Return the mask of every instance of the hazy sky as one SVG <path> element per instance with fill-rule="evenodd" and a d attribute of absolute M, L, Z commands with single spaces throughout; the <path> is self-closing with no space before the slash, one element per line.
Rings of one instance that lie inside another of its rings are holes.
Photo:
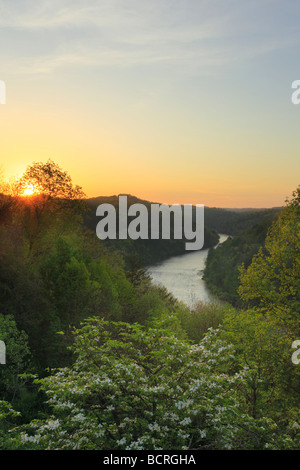
<path fill-rule="evenodd" d="M 6 177 L 21 176 L 26 167 L 34 161 L 46 161 L 50 158 L 71 175 L 74 183 L 81 185 L 88 196 L 128 193 L 156 202 L 202 204 L 221 207 L 268 207 L 282 205 L 299 184 L 300 166 L 300 107 L 291 103 L 291 83 L 300 77 L 300 0 L 8 0 L 7 0 L 0 0 L 0 79 L 7 83 L 6 105 L 0 105 L 0 165 Z"/>

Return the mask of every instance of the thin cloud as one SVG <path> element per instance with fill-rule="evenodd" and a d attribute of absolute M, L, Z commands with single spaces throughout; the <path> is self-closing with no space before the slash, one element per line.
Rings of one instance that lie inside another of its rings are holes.
<path fill-rule="evenodd" d="M 120 0 L 85 1 L 55 0 L 49 1 L 17 0 L 13 2 L 3 0 L 1 4 L 0 25 L 3 29 L 2 38 L 6 31 L 15 31 L 19 41 L 12 42 L 10 56 L 1 56 L 2 67 L 9 73 L 32 75 L 50 74 L 64 67 L 130 67 L 140 65 L 155 65 L 176 67 L 184 73 L 207 73 L 227 64 L 268 53 L 294 43 L 299 37 L 293 32 L 283 37 L 271 28 L 272 33 L 268 33 L 268 25 L 261 24 L 261 19 L 255 16 L 259 8 L 271 6 L 270 0 L 253 1 L 250 6 L 242 6 L 235 0 L 228 0 L 225 6 L 223 1 L 217 0 L 203 1 L 181 0 L 174 1 L 164 0 L 147 2 L 143 0 L 129 0 L 125 2 Z M 19 44 L 22 40 L 22 34 L 28 42 L 26 53 L 21 53 Z M 41 43 L 36 45 L 37 33 Z"/>

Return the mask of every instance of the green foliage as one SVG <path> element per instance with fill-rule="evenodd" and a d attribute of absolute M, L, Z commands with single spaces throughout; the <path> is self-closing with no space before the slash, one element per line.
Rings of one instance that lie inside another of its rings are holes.
<path fill-rule="evenodd" d="M 200 302 L 191 310 L 186 308 L 182 309 L 178 312 L 178 318 L 183 329 L 186 333 L 188 338 L 195 343 L 200 342 L 208 331 L 212 328 L 217 329 L 223 322 L 224 315 L 228 308 L 228 306 L 217 303 L 213 303 L 205 304 Z"/>
<path fill-rule="evenodd" d="M 25 255 L 29 259 L 33 262 L 49 249 L 54 239 L 63 233 L 71 232 L 78 229 L 79 223 L 81 219 L 81 213 L 84 212 L 85 205 L 83 201 L 84 194 L 81 188 L 73 185 L 71 178 L 67 173 L 61 170 L 57 164 L 50 160 L 46 163 L 36 162 L 28 166 L 24 174 L 15 184 L 12 190 L 15 197 L 16 205 L 14 212 L 14 218 L 15 222 L 22 230 L 22 239 Z M 29 186 L 33 187 L 37 192 L 33 195 L 29 197 L 24 197 L 24 189 Z"/>
<path fill-rule="evenodd" d="M 240 283 L 239 276 L 239 268 L 241 264 L 249 266 L 253 257 L 263 244 L 268 230 L 271 224 L 271 220 L 266 220 L 235 237 L 227 239 L 224 243 L 209 251 L 204 272 L 204 279 L 211 291 L 218 296 L 234 305 L 239 307 L 244 306 L 238 292 L 238 288 Z"/>
<path fill-rule="evenodd" d="M 35 162 L 29 166 L 27 168 L 24 174 L 16 184 L 15 190 L 18 194 L 22 194 L 25 188 L 29 185 L 31 185 L 45 198 L 54 200 L 55 204 L 59 203 L 62 199 L 66 201 L 81 199 L 84 195 L 81 186 L 74 186 L 70 177 L 67 172 L 62 171 L 59 166 L 50 159 L 45 163 L 39 162 Z"/>
<path fill-rule="evenodd" d="M 168 258 L 172 256 L 180 255 L 185 253 L 185 239 L 174 239 L 171 225 L 171 233 L 170 240 L 158 239 L 157 240 L 151 239 L 150 234 L 148 240 L 141 239 L 133 240 L 129 239 L 123 240 L 118 239 L 114 240 L 104 240 L 103 245 L 113 251 L 117 250 L 122 253 L 126 263 L 127 275 L 135 282 L 135 276 L 138 275 L 137 280 L 139 282 L 139 276 L 146 273 L 141 270 L 147 266 Z M 111 204 L 116 208 L 117 222 L 117 231 L 118 231 L 119 203 L 117 195 L 110 197 L 102 197 L 87 199 L 87 210 L 84 212 L 83 217 L 86 227 L 94 233 L 99 219 L 96 215 L 96 209 L 100 204 L 107 203 Z M 208 248 L 214 246 L 218 243 L 218 235 L 216 231 L 205 224 L 204 231 L 204 248 Z M 149 215 L 151 210 L 151 202 L 142 200 L 128 194 L 128 207 L 136 203 L 141 203 L 147 207 Z M 151 217 L 149 217 L 148 226 L 149 224 L 149 235 L 151 232 Z"/>
<path fill-rule="evenodd" d="M 127 256 L 127 264 L 126 275 L 127 277 L 134 286 L 138 286 L 148 280 L 149 280 L 149 276 L 146 271 L 144 267 L 142 258 L 138 255 L 135 254 Z"/>
<path fill-rule="evenodd" d="M 275 323 L 269 320 L 260 312 L 252 310 L 238 312 L 233 309 L 228 309 L 224 317 L 221 337 L 235 347 L 235 355 L 231 365 L 232 370 L 238 370 L 242 367 L 248 369 L 248 378 L 240 390 L 246 401 L 249 413 L 254 417 L 266 415 L 275 420 L 284 420 L 290 409 L 298 409 L 300 396 L 295 392 L 299 384 L 299 371 L 291 361 L 291 350 L 292 338 L 285 332 L 277 327 Z"/>
<path fill-rule="evenodd" d="M 89 272 L 84 262 L 71 244 L 61 237 L 56 240 L 54 251 L 46 258 L 41 267 L 42 278 L 49 292 L 52 304 L 57 311 L 62 324 L 65 326 L 76 323 L 80 319 L 86 314 L 89 314 L 89 306 L 94 302 L 90 302 L 99 286 L 96 281 L 92 280 Z"/>
<path fill-rule="evenodd" d="M 14 410 L 9 402 L 0 399 L 0 450 L 13 450 L 19 447 L 17 443 L 11 439 L 11 435 L 8 433 L 14 423 L 15 425 L 15 418 L 19 417 L 20 413 Z"/>
<path fill-rule="evenodd" d="M 4 315 L 0 314 L 0 339 L 5 342 L 6 350 L 6 363 L 0 366 L 0 448 L 10 448 L 8 430 L 13 423 L 18 424 L 31 421 L 35 417 L 37 412 L 43 405 L 42 397 L 36 385 L 33 385 L 31 373 L 34 369 L 31 352 L 29 347 L 27 334 L 23 331 L 18 330 L 15 320 L 11 315 Z"/>
<path fill-rule="evenodd" d="M 144 271 L 144 263 L 182 252 L 182 243 L 155 240 L 149 244 L 143 241 L 106 244 L 95 240 L 95 233 L 86 231 L 79 218 L 83 213 L 88 227 L 90 214 L 78 203 L 83 195 L 79 187 L 74 187 L 69 176 L 51 161 L 44 164 L 32 164 L 20 182 L 19 191 L 30 181 L 41 189 L 41 195 L 26 199 L 0 194 L 0 312 L 0 339 L 6 342 L 8 363 L 0 368 L 0 449 L 291 449 L 300 447 L 299 370 L 291 360 L 291 345 L 299 333 L 299 188 L 283 211 L 253 211 L 239 212 L 206 208 L 205 217 L 210 229 L 237 235 L 209 253 L 205 278 L 217 293 L 239 307 L 247 305 L 247 310 L 236 310 L 229 304 L 200 304 L 192 311 L 172 297 L 166 289 L 153 285 Z M 216 232 L 208 230 L 206 242 L 212 247 L 217 242 Z M 282 212 L 270 228 L 271 217 L 278 212 Z M 243 263 L 240 286 L 238 267 Z"/>
<path fill-rule="evenodd" d="M 52 375 L 39 381 L 48 398 L 53 414 L 45 420 L 36 420 L 15 436 L 16 442 L 20 439 L 20 448 L 53 449 L 122 449 L 126 450 L 155 449 L 217 449 L 265 448 L 266 444 L 276 447 L 275 431 L 277 425 L 269 420 L 258 420 L 245 413 L 243 402 L 238 399 L 238 391 L 247 379 L 246 371 L 227 375 L 224 370 L 233 353 L 232 347 L 220 339 L 213 331 L 198 345 L 193 346 L 177 337 L 164 327 L 144 329 L 139 324 L 114 323 L 92 318 L 75 331 L 74 352 L 77 360 L 72 367 L 58 370 Z"/>
<path fill-rule="evenodd" d="M 258 226 L 269 220 L 273 219 L 281 212 L 282 208 L 262 209 L 231 209 L 209 208 L 205 207 L 205 222 L 206 226 L 213 230 L 216 230 L 217 232 L 233 236 L 238 236 L 255 226 Z"/>
<path fill-rule="evenodd" d="M 16 325 L 14 318 L 10 315 L 6 315 L 0 314 L 0 340 L 5 343 L 6 351 L 6 364 L 0 366 L 0 396 L 6 400 L 13 401 L 16 395 L 24 384 L 19 375 L 26 371 L 29 372 L 30 362 L 30 356 L 31 356 L 28 344 L 28 337 L 24 331 L 19 331 Z"/>
<path fill-rule="evenodd" d="M 241 283 L 239 289 L 239 293 L 243 300 L 257 307 L 266 314 L 270 316 L 286 328 L 290 329 L 296 334 L 300 333 L 298 316 L 300 309 L 300 224 L 299 189 L 276 221 L 270 228 L 264 245 L 254 257 L 250 266 L 246 269 L 243 265 L 240 270 L 240 277 Z"/>

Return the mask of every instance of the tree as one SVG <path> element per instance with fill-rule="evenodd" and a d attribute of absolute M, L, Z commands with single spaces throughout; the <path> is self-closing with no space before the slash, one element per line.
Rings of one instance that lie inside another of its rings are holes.
<path fill-rule="evenodd" d="M 80 320 L 90 315 L 92 311 L 97 312 L 99 305 L 99 295 L 101 291 L 101 284 L 92 278 L 90 273 L 81 255 L 72 244 L 60 236 L 54 243 L 54 248 L 50 254 L 44 259 L 41 265 L 41 273 L 44 285 L 48 292 L 51 304 L 55 307 L 61 326 L 63 329 L 70 325 L 78 325 Z"/>
<path fill-rule="evenodd" d="M 300 301 L 299 297 L 300 287 L 300 220 L 299 189 L 293 193 L 292 199 L 287 201 L 287 205 L 277 219 L 270 228 L 264 245 L 253 258 L 251 264 L 247 269 L 242 265 L 240 271 L 240 282 L 239 293 L 242 299 L 274 318 L 282 325 L 296 333 L 300 332 L 299 321 Z"/>
<path fill-rule="evenodd" d="M 20 377 L 20 374 L 28 372 L 31 355 L 28 343 L 28 335 L 23 331 L 19 331 L 19 330 L 14 319 L 11 315 L 6 315 L 0 314 L 0 340 L 4 341 L 6 348 L 6 363 L 4 366 L 0 366 L 0 393 L 1 397 L 12 402 L 20 390 L 24 383 Z"/>
<path fill-rule="evenodd" d="M 75 330 L 73 350 L 76 360 L 71 367 L 57 370 L 50 376 L 40 380 L 40 385 L 48 397 L 48 402 L 52 409 L 51 417 L 34 421 L 17 433 L 16 438 L 21 440 L 21 449 L 117 449 L 121 450 L 190 449 L 229 449 L 264 448 L 266 444 L 276 447 L 276 424 L 266 419 L 257 420 L 245 413 L 243 402 L 238 399 L 238 388 L 247 378 L 247 370 L 229 375 L 224 372 L 227 363 L 234 352 L 231 346 L 218 337 L 218 332 L 210 331 L 199 345 L 192 345 L 176 336 L 166 328 L 157 327 L 146 329 L 137 324 L 131 325 L 119 322 L 106 322 L 97 318 L 90 318 L 83 323 L 80 329 Z"/>
<path fill-rule="evenodd" d="M 35 194 L 40 194 L 48 200 L 55 200 L 56 202 L 59 200 L 78 200 L 85 196 L 80 186 L 74 186 L 70 177 L 67 172 L 62 171 L 59 166 L 50 159 L 46 163 L 38 162 L 34 162 L 32 165 L 28 166 L 24 174 L 17 183 L 15 187 L 15 190 L 18 195 L 23 195 L 25 190 L 29 185 L 33 188 Z"/>
<path fill-rule="evenodd" d="M 1 171 L 0 173 L 0 226 L 7 223 L 10 219 L 11 218 L 12 210 L 14 206 L 14 200 L 11 194 L 9 194 L 10 190 L 10 188 L 9 184 L 5 183 L 2 176 Z"/>
<path fill-rule="evenodd" d="M 150 276 L 148 274 L 143 262 L 142 258 L 137 253 L 133 253 L 133 254 L 127 256 L 127 265 L 126 276 L 135 287 L 139 286 L 140 284 L 145 282 L 149 285 Z"/>
<path fill-rule="evenodd" d="M 73 185 L 71 178 L 67 173 L 61 170 L 57 164 L 50 160 L 45 163 L 36 162 L 27 168 L 23 176 L 14 184 L 13 193 L 18 201 L 18 210 L 16 213 L 21 224 L 27 243 L 27 249 L 28 257 L 36 256 L 48 248 L 54 237 L 76 229 L 84 207 L 83 200 L 84 194 L 81 187 Z M 32 194 L 26 197 L 26 189 L 31 188 Z"/>
<path fill-rule="evenodd" d="M 244 396 L 248 412 L 254 417 L 268 416 L 282 424 L 292 409 L 299 409 L 299 395 L 298 391 L 299 377 L 299 371 L 293 364 L 291 360 L 291 350 L 292 338 L 282 330 L 278 328 L 274 322 L 267 320 L 264 314 L 255 310 L 237 311 L 232 308 L 225 311 L 220 337 L 234 346 L 235 353 L 229 366 L 233 372 L 245 367 L 248 371 L 247 380 L 240 386 L 240 392 Z"/>
<path fill-rule="evenodd" d="M 0 399 L 0 450 L 13 450 L 17 445 L 12 442 L 11 437 L 8 433 L 9 429 L 11 429 L 16 419 L 20 416 L 20 412 L 14 410 L 9 402 Z"/>

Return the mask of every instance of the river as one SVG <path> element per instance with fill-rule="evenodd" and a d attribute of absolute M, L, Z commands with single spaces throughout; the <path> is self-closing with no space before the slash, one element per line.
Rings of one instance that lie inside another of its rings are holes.
<path fill-rule="evenodd" d="M 183 302 L 191 308 L 199 301 L 209 303 L 216 300 L 207 287 L 205 282 L 202 277 L 209 249 L 194 251 L 178 256 L 172 257 L 162 262 L 147 268 L 147 272 L 151 277 L 154 284 L 161 285 L 165 287 L 174 297 Z M 220 239 L 219 244 L 224 242 L 229 236 L 224 234 L 219 234 Z"/>

